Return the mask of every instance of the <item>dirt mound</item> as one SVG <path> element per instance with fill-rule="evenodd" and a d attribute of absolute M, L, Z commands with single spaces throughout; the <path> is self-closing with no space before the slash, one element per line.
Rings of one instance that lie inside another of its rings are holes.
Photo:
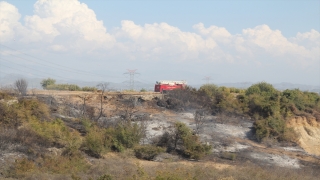
<path fill-rule="evenodd" d="M 288 121 L 288 126 L 293 128 L 300 136 L 298 142 L 299 145 L 307 152 L 314 155 L 320 156 L 320 123 L 316 121 L 316 119 L 315 118 L 311 118 L 301 117 L 297 116 Z"/>

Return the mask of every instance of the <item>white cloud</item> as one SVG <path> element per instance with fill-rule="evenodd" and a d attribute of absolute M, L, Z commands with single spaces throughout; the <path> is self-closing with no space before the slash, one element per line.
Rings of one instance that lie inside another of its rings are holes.
<path fill-rule="evenodd" d="M 296 37 L 290 39 L 292 42 L 304 47 L 309 50 L 313 51 L 318 52 L 317 58 L 318 57 L 319 59 L 320 43 L 320 33 L 317 31 L 313 29 L 310 30 L 312 31 L 303 33 L 298 32 L 296 36 Z"/>
<path fill-rule="evenodd" d="M 262 25 L 256 27 L 252 29 L 251 28 L 245 29 L 243 31 L 243 36 L 249 44 L 254 46 L 254 45 L 262 48 L 267 52 L 274 55 L 281 55 L 298 47 L 291 43 L 283 36 L 279 30 L 272 30 L 266 25 Z"/>
<path fill-rule="evenodd" d="M 1 22 L 2 32 L 1 37 L 4 36 L 3 41 L 7 41 L 18 32 L 24 31 L 26 33 L 19 40 L 27 44 L 31 42 L 38 43 L 39 47 L 47 46 L 49 49 L 61 51 L 74 49 L 75 50 L 91 49 L 97 46 L 104 47 L 112 47 L 115 41 L 115 40 L 111 35 L 107 33 L 102 21 L 97 20 L 94 11 L 90 9 L 84 3 L 80 3 L 78 0 L 38 0 L 34 5 L 34 16 L 26 16 L 24 19 L 24 26 L 22 27 L 18 21 L 20 17 L 20 15 L 15 7 L 5 2 L 1 2 Z M 61 49 L 61 47 L 65 47 L 66 49 Z M 2 30 L 4 29 L 9 29 L 6 31 Z"/>
<path fill-rule="evenodd" d="M 14 6 L 6 2 L 2 1 L 1 3 L 0 1 L 0 42 L 2 42 L 13 41 L 14 39 L 17 35 L 17 29 L 22 27 L 20 23 L 18 22 L 21 16 L 18 11 L 18 9 Z"/>
<path fill-rule="evenodd" d="M 125 50 L 130 50 L 136 53 L 142 53 L 150 57 L 151 54 L 157 55 L 168 56 L 174 56 L 178 57 L 183 60 L 192 58 L 196 58 L 199 52 L 204 48 L 205 44 L 202 38 L 198 35 L 194 33 L 181 31 L 179 28 L 171 26 L 166 23 L 162 23 L 146 24 L 144 26 L 136 25 L 134 22 L 127 20 L 122 21 L 122 26 L 116 34 L 117 39 L 125 39 L 125 43 L 121 44 L 126 46 Z"/>
<path fill-rule="evenodd" d="M 66 52 L 66 50 L 67 48 L 61 45 L 54 45 L 50 46 L 50 49 L 54 51 L 58 51 L 57 52 L 59 51 L 62 52 Z"/>
<path fill-rule="evenodd" d="M 211 26 L 207 28 L 205 28 L 203 23 L 200 23 L 193 26 L 193 28 L 197 30 L 201 35 L 208 38 L 213 39 L 216 41 L 218 41 L 224 43 L 228 43 L 230 42 L 231 34 L 224 28 L 223 27 Z"/>
<path fill-rule="evenodd" d="M 297 33 L 296 37 L 288 38 L 284 37 L 280 30 L 273 30 L 267 25 L 262 25 L 251 28 L 243 29 L 241 34 L 232 34 L 225 28 L 212 25 L 206 28 L 203 23 L 198 23 L 193 26 L 195 32 L 187 32 L 166 23 L 158 23 L 139 25 L 129 20 L 123 20 L 120 27 L 115 29 L 112 33 L 108 32 L 102 21 L 97 20 L 94 10 L 89 9 L 87 5 L 76 0 L 38 0 L 34 5 L 34 15 L 24 17 L 22 25 L 19 21 L 21 17 L 16 7 L 5 2 L 0 2 L 0 41 L 8 43 L 15 39 L 26 46 L 33 42 L 34 48 L 38 47 L 41 51 L 45 50 L 59 52 L 82 53 L 93 54 L 97 56 L 114 56 L 136 60 L 189 61 L 199 62 L 200 61 L 215 61 L 233 63 L 253 62 L 257 64 L 264 64 L 262 63 L 256 63 L 263 57 L 268 56 L 271 62 L 281 61 L 298 66 L 307 67 L 319 62 L 320 36 L 319 32 L 313 29 L 309 32 Z"/>
<path fill-rule="evenodd" d="M 285 61 L 290 64 L 296 66 L 306 67 L 311 65 L 318 61 L 319 61 L 319 54 L 313 49 L 309 49 L 301 44 L 291 41 L 282 35 L 281 31 L 277 30 L 272 30 L 269 26 L 265 25 L 260 25 L 253 28 L 244 29 L 242 35 L 245 41 L 246 48 L 250 48 L 252 53 L 252 49 L 258 47 L 265 51 L 271 58 L 275 58 L 279 61 Z M 314 43 L 312 47 L 319 50 L 320 47 Z M 301 35 L 302 34 L 298 33 L 297 37 L 292 39 L 301 39 Z M 259 51 L 255 52 L 255 57 L 259 57 Z M 313 34 L 317 34 L 317 31 L 313 31 Z M 310 43 L 310 39 L 309 37 L 308 42 Z M 315 38 L 311 39 L 315 41 Z"/>

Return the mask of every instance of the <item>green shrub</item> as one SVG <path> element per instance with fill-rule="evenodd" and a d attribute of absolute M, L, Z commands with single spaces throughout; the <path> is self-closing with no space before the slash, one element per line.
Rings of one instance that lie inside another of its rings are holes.
<path fill-rule="evenodd" d="M 138 146 L 134 148 L 135 156 L 140 159 L 152 160 L 155 156 L 161 153 L 165 152 L 165 150 L 164 148 L 151 145 L 140 145 L 142 146 Z"/>
<path fill-rule="evenodd" d="M 183 155 L 193 159 L 200 159 L 211 151 L 212 147 L 211 145 L 202 144 L 200 141 L 198 136 L 193 134 L 190 128 L 188 128 L 185 124 L 180 122 L 176 122 L 174 126 L 174 131 L 173 133 L 165 132 L 157 143 L 159 145 L 167 147 L 168 150 L 179 150 L 182 154 Z"/>
<path fill-rule="evenodd" d="M 46 89 L 51 90 L 59 90 L 74 91 L 81 91 L 81 89 L 78 85 L 72 84 L 50 84 L 52 85 L 48 85 L 46 88 Z"/>
<path fill-rule="evenodd" d="M 108 151 L 112 150 L 116 151 L 121 152 L 127 148 L 132 148 L 136 145 L 139 144 L 140 140 L 143 136 L 142 127 L 135 123 L 131 123 L 131 121 L 125 122 L 119 122 L 115 127 L 103 128 L 99 127 L 95 125 L 89 125 L 89 122 L 84 121 L 87 125 L 86 129 L 87 133 L 85 137 L 85 140 L 83 144 L 83 148 L 91 155 L 96 157 L 100 157 L 102 153 L 108 152 Z"/>
<path fill-rule="evenodd" d="M 209 153 L 212 148 L 210 145 L 202 144 L 200 141 L 198 136 L 193 134 L 190 128 L 189 128 L 183 123 L 177 123 L 175 124 L 176 132 L 176 137 L 181 138 L 182 142 L 182 146 L 181 150 L 182 150 L 184 155 L 188 156 L 189 158 L 196 159 L 200 159 L 205 155 Z M 176 142 L 180 140 L 178 139 L 176 139 Z"/>
<path fill-rule="evenodd" d="M 100 157 L 101 153 L 107 152 L 111 148 L 111 144 L 110 142 L 111 140 L 106 138 L 106 130 L 102 128 L 96 127 L 98 126 L 92 126 L 88 131 L 85 137 L 84 144 L 84 146 L 89 154 L 93 156 Z"/>
<path fill-rule="evenodd" d="M 0 126 L 5 127 L 14 127 L 16 128 L 22 124 L 23 120 L 23 113 L 17 108 L 19 108 L 18 104 L 8 105 L 4 102 L 0 102 Z"/>
<path fill-rule="evenodd" d="M 251 116 L 255 114 L 257 114 L 263 118 L 266 118 L 272 116 L 276 116 L 280 115 L 280 97 L 278 93 L 271 94 L 263 93 L 261 94 L 253 94 L 248 97 L 248 103 L 249 113 Z"/>
<path fill-rule="evenodd" d="M 56 80 L 49 78 L 47 79 L 43 79 L 40 84 L 42 84 L 40 85 L 44 88 L 42 89 L 47 89 L 48 86 L 53 85 L 55 84 Z"/>
<path fill-rule="evenodd" d="M 188 156 L 189 158 L 194 159 L 201 159 L 202 157 L 210 152 L 212 148 L 210 145 L 202 144 L 200 143 L 199 138 L 198 136 L 194 135 L 188 135 L 183 138 L 184 154 Z"/>
<path fill-rule="evenodd" d="M 49 107 L 45 104 L 36 99 L 20 99 L 19 102 L 20 109 L 24 111 L 26 119 L 27 119 L 32 116 L 40 120 L 48 120 L 50 117 L 50 112 Z"/>
<path fill-rule="evenodd" d="M 0 124 L 7 127 L 17 127 L 21 125 L 22 125 L 22 123 L 27 121 L 33 118 L 44 120 L 49 118 L 49 109 L 47 105 L 41 102 L 36 99 L 19 99 L 18 103 L 8 104 L 5 102 L 0 102 Z"/>
<path fill-rule="evenodd" d="M 286 89 L 288 90 L 283 91 L 282 94 L 281 102 L 282 108 L 282 113 L 293 113 L 297 115 L 302 111 L 313 114 L 312 113 L 313 110 L 320 111 L 320 98 L 319 94 L 311 92 L 303 92 L 298 89 L 290 90 Z"/>
<path fill-rule="evenodd" d="M 147 90 L 143 88 L 139 91 L 142 92 L 147 92 Z"/>
<path fill-rule="evenodd" d="M 272 86 L 274 85 L 264 82 L 259 82 L 261 83 L 254 84 L 247 89 L 245 93 L 248 96 L 252 94 L 259 94 L 261 95 L 262 93 L 273 94 L 278 91 Z"/>
<path fill-rule="evenodd" d="M 260 120 L 257 120 L 254 124 L 255 134 L 257 139 L 260 141 L 265 138 L 273 138 L 279 140 L 283 140 L 285 139 L 283 135 L 287 128 L 286 127 L 285 122 L 286 121 L 281 118 L 277 117 L 268 117 L 268 118 Z"/>
<path fill-rule="evenodd" d="M 206 84 L 202 86 L 201 86 L 199 90 L 199 92 L 208 96 L 209 97 L 213 97 L 213 96 L 218 90 L 218 86 L 213 84 Z"/>
<path fill-rule="evenodd" d="M 125 148 L 130 148 L 134 147 L 134 145 L 138 144 L 143 136 L 142 127 L 136 123 L 132 123 L 131 121 L 127 121 L 129 122 L 119 123 L 115 128 L 115 138 L 116 140 L 114 145 L 115 145 L 116 150 L 121 151 Z"/>
<path fill-rule="evenodd" d="M 226 93 L 230 93 L 231 92 L 230 88 L 224 86 L 220 86 L 219 88 L 218 86 L 218 91 L 221 91 Z"/>
<path fill-rule="evenodd" d="M 97 91 L 97 88 L 95 87 L 90 87 L 86 86 L 81 88 L 82 91 L 95 92 Z"/>

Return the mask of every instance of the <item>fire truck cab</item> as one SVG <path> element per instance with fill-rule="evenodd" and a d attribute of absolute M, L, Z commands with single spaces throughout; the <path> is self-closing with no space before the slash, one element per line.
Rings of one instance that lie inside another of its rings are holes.
<path fill-rule="evenodd" d="M 182 81 L 163 80 L 159 81 L 157 81 L 155 85 L 155 90 L 153 91 L 157 92 L 166 93 L 164 92 L 169 91 L 175 89 L 184 89 L 187 83 L 187 82 L 182 80 Z"/>

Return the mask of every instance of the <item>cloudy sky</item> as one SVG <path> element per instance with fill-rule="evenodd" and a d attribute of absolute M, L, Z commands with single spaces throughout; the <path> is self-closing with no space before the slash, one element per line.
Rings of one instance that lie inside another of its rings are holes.
<path fill-rule="evenodd" d="M 29 77 L 51 78 L 69 80 L 122 82 L 129 78 L 124 74 L 129 69 L 136 69 L 136 80 L 146 83 L 152 83 L 158 80 L 186 80 L 191 84 L 205 84 L 204 77 L 210 77 L 212 83 L 258 82 L 263 81 L 274 83 L 285 82 L 320 86 L 320 0 L 271 1 L 273 0 L 226 1 L 210 0 L 212 1 L 180 0 L 163 1 L 149 0 L 138 1 L 102 0 L 7 0 L 0 3 L 0 78 L 13 73 L 23 74 Z"/>

